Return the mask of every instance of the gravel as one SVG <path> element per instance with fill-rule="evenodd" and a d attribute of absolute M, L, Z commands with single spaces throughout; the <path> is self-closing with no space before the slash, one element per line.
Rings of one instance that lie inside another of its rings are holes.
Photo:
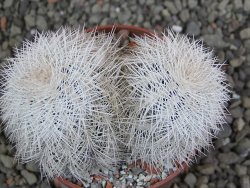
<path fill-rule="evenodd" d="M 191 188 L 193 188 L 195 185 L 197 181 L 197 180 L 196 176 L 192 173 L 188 173 L 185 177 L 184 180 L 187 185 Z"/>
<path fill-rule="evenodd" d="M 0 159 L 1 163 L 5 166 L 3 167 L 9 168 L 13 168 L 15 166 L 16 162 L 13 157 L 11 157 L 7 155 L 0 155 Z"/>
<path fill-rule="evenodd" d="M 232 164 L 237 163 L 240 159 L 240 158 L 236 153 L 232 152 L 228 152 L 226 153 L 219 153 L 218 158 L 221 163 L 228 164 Z"/>
<path fill-rule="evenodd" d="M 217 138 L 220 139 L 226 138 L 230 136 L 232 132 L 231 126 L 227 124 L 226 124 L 222 127 L 223 129 L 218 133 Z"/>
<path fill-rule="evenodd" d="M 189 10 L 187 9 L 185 9 L 181 11 L 179 15 L 180 19 L 182 22 L 187 22 L 185 21 L 189 20 L 190 14 L 189 15 Z"/>
<path fill-rule="evenodd" d="M 237 58 L 230 60 L 230 62 L 229 62 L 231 66 L 235 68 L 241 66 L 243 62 L 244 61 L 240 58 Z"/>
<path fill-rule="evenodd" d="M 244 0 L 244 10 L 246 11 L 250 11 L 250 1 Z"/>
<path fill-rule="evenodd" d="M 38 30 L 47 30 L 48 28 L 47 22 L 44 16 L 40 16 L 40 15 L 36 17 L 36 20 L 35 25 L 37 26 Z"/>
<path fill-rule="evenodd" d="M 32 172 L 40 172 L 40 170 L 38 164 L 34 163 L 35 162 L 30 162 L 26 164 L 25 167 L 26 169 Z"/>
<path fill-rule="evenodd" d="M 37 181 L 37 177 L 33 174 L 27 171 L 28 170 L 23 170 L 22 169 L 21 174 L 25 179 L 29 185 L 32 185 L 36 183 Z"/>
<path fill-rule="evenodd" d="M 15 1 L 11 0 L 1 0 L 0 5 L 0 62 L 4 63 L 4 59 L 13 55 L 13 47 L 20 47 L 24 39 L 32 39 L 33 31 L 56 30 L 62 26 L 82 26 L 91 27 L 96 25 L 118 23 L 137 25 L 161 32 L 166 28 L 203 40 L 206 45 L 213 49 L 214 53 L 220 57 L 219 62 L 224 62 L 229 64 L 226 69 L 232 92 L 232 100 L 229 105 L 230 118 L 227 118 L 228 125 L 223 125 L 223 129 L 213 141 L 215 148 L 209 148 L 208 152 L 204 151 L 207 156 L 203 155 L 197 158 L 197 165 L 191 166 L 189 171 L 173 181 L 171 187 L 180 188 L 196 187 L 201 188 L 212 188 L 219 187 L 234 188 L 241 187 L 250 188 L 250 159 L 249 155 L 250 149 L 250 25 L 249 21 L 250 13 L 250 0 L 178 0 L 174 1 L 168 0 L 163 2 L 154 0 L 123 1 L 113 0 L 108 1 L 98 0 L 83 1 L 79 0 L 50 0 L 46 1 L 30 0 Z M 23 188 L 46 188 L 54 186 L 54 182 L 48 182 L 45 178 L 41 178 L 37 164 L 31 163 L 25 165 L 17 163 L 14 159 L 14 149 L 9 145 L 5 136 L 0 131 L 0 188 L 10 187 Z M 138 185 L 146 187 L 155 177 L 145 174 L 143 169 L 135 168 L 129 172 L 125 169 L 116 169 L 116 173 L 119 175 L 120 181 L 110 176 L 110 181 L 119 188 L 131 184 L 138 179 Z M 100 188 L 105 184 L 105 188 L 111 185 L 108 181 L 99 182 L 91 181 L 85 184 L 93 187 Z M 162 177 L 168 176 L 163 173 Z"/>
<path fill-rule="evenodd" d="M 247 167 L 242 165 L 236 164 L 235 169 L 237 176 L 242 177 L 240 176 L 247 175 Z"/>
<path fill-rule="evenodd" d="M 198 2 L 197 0 L 188 0 L 188 7 L 191 9 L 195 8 L 197 6 Z"/>
<path fill-rule="evenodd" d="M 249 176 L 243 176 L 240 178 L 240 182 L 241 188 L 249 188 L 250 187 L 250 183 Z"/>
<path fill-rule="evenodd" d="M 209 180 L 208 177 L 209 176 L 199 176 L 196 184 L 198 188 L 199 187 L 203 185 L 206 184 L 207 184 Z"/>
<path fill-rule="evenodd" d="M 15 25 L 12 25 L 10 29 L 10 36 L 15 36 L 21 34 L 21 28 Z"/>
<path fill-rule="evenodd" d="M 234 131 L 237 132 L 241 131 L 244 127 L 246 123 L 245 122 L 243 118 L 239 118 L 235 120 L 233 124 Z"/>
<path fill-rule="evenodd" d="M 27 30 L 28 29 L 35 26 L 36 22 L 35 21 L 35 15 L 32 14 L 28 14 L 24 16 L 24 19 Z"/>
<path fill-rule="evenodd" d="M 187 33 L 194 36 L 198 36 L 200 33 L 200 28 L 199 24 L 193 21 L 192 21 L 188 23 L 187 26 L 186 33 Z"/>
<path fill-rule="evenodd" d="M 246 28 L 240 31 L 240 35 L 241 39 L 249 39 L 250 37 L 250 28 Z"/>
<path fill-rule="evenodd" d="M 178 11 L 173 2 L 171 1 L 167 1 L 165 2 L 164 3 L 164 4 L 166 7 L 170 12 L 171 13 L 174 15 L 178 13 Z"/>
<path fill-rule="evenodd" d="M 236 151 L 240 156 L 244 157 L 248 156 L 248 155 L 250 151 L 250 139 L 246 138 L 242 138 L 244 139 L 240 140 L 236 147 Z"/>
<path fill-rule="evenodd" d="M 182 27 L 177 25 L 173 25 L 172 27 L 173 31 L 178 32 L 176 33 L 180 33 L 183 29 Z"/>
<path fill-rule="evenodd" d="M 243 117 L 243 115 L 244 109 L 241 107 L 235 107 L 237 108 L 230 109 L 230 112 L 233 118 L 239 118 Z"/>
<path fill-rule="evenodd" d="M 250 108 L 250 97 L 243 97 L 242 99 L 242 103 L 244 108 Z"/>
<path fill-rule="evenodd" d="M 203 37 L 202 37 L 206 43 L 210 46 L 213 46 L 217 48 L 224 48 L 228 46 L 228 44 L 223 40 L 223 36 L 219 34 L 206 34 L 208 35 L 203 35 Z"/>
<path fill-rule="evenodd" d="M 207 164 L 203 165 L 196 168 L 200 171 L 199 172 L 205 175 L 210 175 L 214 174 L 215 170 L 215 166 L 212 164 Z"/>
<path fill-rule="evenodd" d="M 4 8 L 8 8 L 12 6 L 14 0 L 5 0 L 3 6 Z"/>

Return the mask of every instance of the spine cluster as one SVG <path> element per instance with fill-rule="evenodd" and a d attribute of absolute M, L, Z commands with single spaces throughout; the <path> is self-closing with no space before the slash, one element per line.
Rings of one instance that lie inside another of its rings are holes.
<path fill-rule="evenodd" d="M 175 35 L 169 31 L 161 37 L 137 37 L 133 39 L 137 45 L 130 48 L 119 49 L 119 42 L 114 33 L 86 33 L 79 30 L 62 29 L 54 33 L 50 32 L 36 35 L 33 42 L 26 41 L 21 49 L 16 50 L 15 58 L 10 58 L 4 66 L 1 96 L 0 101 L 2 118 L 6 125 L 5 132 L 10 141 L 15 144 L 17 158 L 22 162 L 38 161 L 43 174 L 49 178 L 53 178 L 58 176 L 71 177 L 81 180 L 88 176 L 88 172 L 96 166 L 102 166 L 109 167 L 123 159 L 136 161 L 140 160 L 160 169 L 168 170 L 174 166 L 176 161 L 189 163 L 195 158 L 195 152 L 211 146 L 211 139 L 215 137 L 224 121 L 225 111 L 225 103 L 229 100 L 227 86 L 224 73 L 211 52 L 206 49 L 197 41 L 191 41 L 185 36 Z"/>

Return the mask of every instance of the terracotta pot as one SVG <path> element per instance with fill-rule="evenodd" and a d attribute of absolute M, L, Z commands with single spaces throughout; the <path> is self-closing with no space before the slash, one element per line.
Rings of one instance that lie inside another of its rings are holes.
<path fill-rule="evenodd" d="M 186 163 L 183 163 L 182 166 L 178 165 L 176 171 L 170 171 L 169 175 L 164 179 L 160 181 L 159 182 L 156 178 L 155 180 L 157 181 L 152 180 L 154 179 L 151 180 L 152 184 L 149 188 L 167 188 L 171 185 L 170 184 L 174 179 L 174 178 L 178 176 L 185 171 L 189 170 L 188 169 L 188 167 Z M 57 178 L 58 181 L 69 188 L 83 188 L 85 187 L 75 184 L 74 184 L 67 180 L 60 177 L 61 178 Z M 112 188 L 112 184 L 104 177 L 98 175 L 94 175 L 93 178 L 94 180 L 98 181 L 103 179 L 107 181 L 107 183 L 106 188 Z M 149 172 L 152 172 L 152 168 L 151 168 L 146 164 L 144 164 L 143 169 Z"/>
<path fill-rule="evenodd" d="M 84 31 L 89 32 L 105 32 L 107 33 L 113 31 L 117 33 L 121 31 L 128 31 L 127 35 L 131 37 L 135 36 L 133 35 L 140 36 L 146 36 L 144 35 L 154 36 L 154 33 L 146 29 L 134 26 L 126 25 L 109 25 L 105 26 L 100 26 L 93 28 L 87 29 Z M 182 168 L 180 165 L 177 165 L 177 170 L 175 171 L 171 171 L 169 175 L 164 179 L 161 181 L 156 182 L 148 188 L 167 188 L 171 181 L 180 174 L 188 169 L 188 167 L 186 164 L 182 164 Z M 83 188 L 83 187 L 76 184 L 74 184 L 67 180 L 60 177 L 61 178 L 57 178 L 58 181 L 69 188 Z M 151 168 L 146 164 L 142 165 L 145 170 L 149 172 L 151 171 L 152 173 L 152 168 Z M 92 177 L 97 180 L 104 179 L 106 178 L 97 175 Z M 112 188 L 112 184 L 108 182 L 106 188 Z"/>
<path fill-rule="evenodd" d="M 117 33 L 122 30 L 127 30 L 129 32 L 129 36 L 132 37 L 135 35 L 139 36 L 150 35 L 148 36 L 153 36 L 153 32 L 150 31 L 146 29 L 134 26 L 126 25 L 108 25 L 104 26 L 98 26 L 94 28 L 87 29 L 84 31 L 89 32 L 95 31 L 98 32 L 105 32 L 107 33 L 113 31 L 116 33 Z"/>

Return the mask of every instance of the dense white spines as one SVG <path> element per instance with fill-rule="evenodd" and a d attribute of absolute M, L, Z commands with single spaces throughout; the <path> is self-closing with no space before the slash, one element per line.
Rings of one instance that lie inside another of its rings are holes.
<path fill-rule="evenodd" d="M 75 178 L 79 179 L 83 178 L 94 165 L 109 165 L 116 162 L 117 150 L 115 135 L 112 125 L 112 118 L 116 113 L 113 107 L 115 91 L 111 83 L 114 78 L 115 63 L 117 54 L 117 47 L 113 34 L 99 34 L 87 33 L 77 30 L 71 31 L 67 29 L 61 29 L 55 33 L 36 34 L 34 42 L 25 42 L 22 49 L 16 51 L 16 56 L 8 60 L 4 73 L 2 96 L 0 101 L 1 105 L 2 117 L 6 124 L 5 131 L 11 142 L 15 143 L 16 149 L 16 156 L 20 161 L 25 162 L 33 160 L 38 161 L 44 174 L 49 177 L 66 176 L 72 174 Z"/>
<path fill-rule="evenodd" d="M 189 163 L 193 159 L 195 152 L 207 147 L 211 144 L 211 139 L 215 136 L 224 120 L 224 104 L 228 100 L 227 89 L 225 82 L 225 74 L 220 70 L 221 65 L 217 65 L 212 53 L 208 51 L 197 41 L 190 41 L 187 37 L 173 34 L 170 31 L 168 35 L 163 34 L 163 38 L 155 37 L 135 37 L 135 41 L 138 46 L 132 49 L 131 52 L 124 61 L 126 81 L 124 83 L 125 88 L 122 92 L 124 100 L 124 109 L 123 116 L 127 115 L 127 126 L 130 130 L 125 129 L 124 135 L 127 131 L 131 139 L 128 145 L 131 148 L 133 161 L 139 159 L 161 169 L 164 168 L 168 169 L 175 165 L 176 161 Z"/>
<path fill-rule="evenodd" d="M 139 159 L 157 168 L 168 170 L 174 166 L 176 162 L 190 162 L 195 157 L 195 152 L 208 147 L 224 121 L 224 104 L 228 99 L 228 93 L 224 75 L 212 54 L 202 46 L 200 42 L 188 40 L 185 36 L 175 35 L 170 32 L 162 37 L 134 37 L 137 46 L 124 49 L 125 54 L 121 54 L 117 47 L 119 40 L 114 39 L 114 34 L 98 34 L 81 32 L 76 30 L 61 29 L 55 33 L 36 34 L 34 42 L 25 42 L 22 49 L 16 51 L 16 56 L 8 60 L 3 72 L 2 91 L 0 101 L 2 118 L 6 124 L 5 131 L 11 142 L 15 143 L 16 153 L 17 158 L 22 162 L 37 161 L 40 165 L 43 174 L 50 178 L 59 176 L 68 177 L 73 177 L 79 180 L 84 180 L 90 170 L 96 166 L 104 166 L 109 167 L 120 159 L 124 159 L 129 155 L 135 162 Z"/>

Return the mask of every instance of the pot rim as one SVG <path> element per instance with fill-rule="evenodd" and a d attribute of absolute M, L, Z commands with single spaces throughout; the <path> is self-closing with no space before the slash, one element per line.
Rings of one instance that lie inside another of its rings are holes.
<path fill-rule="evenodd" d="M 104 25 L 98 26 L 91 28 L 85 29 L 85 32 L 94 32 L 103 31 L 107 33 L 110 32 L 114 31 L 115 33 L 121 31 L 121 30 L 125 30 L 129 31 L 129 35 L 130 37 L 134 37 L 134 35 L 139 36 L 143 36 L 145 35 L 150 36 L 154 36 L 154 33 L 147 29 L 141 27 L 129 25 L 114 24 L 112 25 Z"/>

